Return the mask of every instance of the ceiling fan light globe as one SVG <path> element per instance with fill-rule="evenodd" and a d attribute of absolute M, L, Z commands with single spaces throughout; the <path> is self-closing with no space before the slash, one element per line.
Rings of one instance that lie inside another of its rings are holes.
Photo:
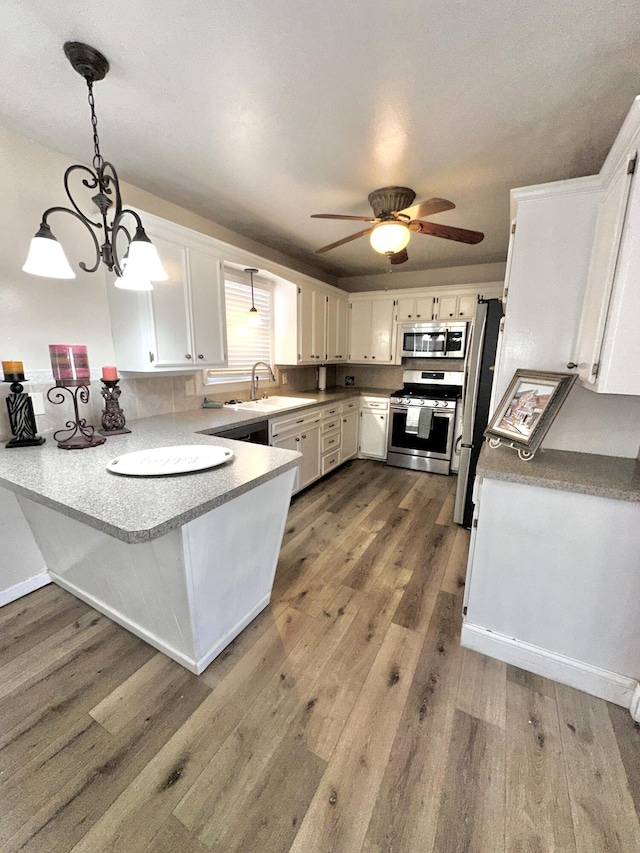
<path fill-rule="evenodd" d="M 395 254 L 403 250 L 408 244 L 410 237 L 410 231 L 406 224 L 396 220 L 391 221 L 384 221 L 375 225 L 370 235 L 370 243 L 373 249 L 382 254 Z"/>

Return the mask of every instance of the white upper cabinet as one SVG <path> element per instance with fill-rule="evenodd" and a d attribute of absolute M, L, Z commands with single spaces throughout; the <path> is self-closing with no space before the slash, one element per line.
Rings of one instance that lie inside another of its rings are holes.
<path fill-rule="evenodd" d="M 399 322 L 417 322 L 431 321 L 433 316 L 434 296 L 418 297 L 414 298 L 408 297 L 398 297 L 397 304 L 396 317 Z"/>
<path fill-rule="evenodd" d="M 393 364 L 395 301 L 391 298 L 379 299 L 354 299 L 350 306 L 350 334 L 349 361 L 353 362 Z"/>
<path fill-rule="evenodd" d="M 332 362 L 346 361 L 348 353 L 348 298 L 330 293 L 327 304 L 327 361 Z"/>
<path fill-rule="evenodd" d="M 638 156 L 640 145 L 640 100 L 637 99 L 601 172 L 606 180 L 599 211 L 579 334 L 576 361 L 582 386 L 600 393 L 627 395 L 640 395 L 640 336 L 637 331 L 640 314 L 640 186 Z"/>
<path fill-rule="evenodd" d="M 169 277 L 167 281 L 153 283 L 153 290 L 146 292 L 122 290 L 109 283 L 108 292 L 116 360 L 120 371 L 151 372 L 222 367 L 226 360 L 226 332 L 222 262 L 218 254 L 210 248 L 208 238 L 178 226 L 144 215 L 145 229 L 155 245 Z"/>
<path fill-rule="evenodd" d="M 346 360 L 348 335 L 347 328 L 348 302 L 347 297 L 331 292 L 331 293 L 305 285 L 298 288 L 297 322 L 298 336 L 298 364 L 337 362 Z"/>
<path fill-rule="evenodd" d="M 434 308 L 434 314 L 433 319 L 444 320 L 450 319 L 459 320 L 474 319 L 477 302 L 477 294 L 469 294 L 467 295 L 443 295 L 436 298 Z"/>

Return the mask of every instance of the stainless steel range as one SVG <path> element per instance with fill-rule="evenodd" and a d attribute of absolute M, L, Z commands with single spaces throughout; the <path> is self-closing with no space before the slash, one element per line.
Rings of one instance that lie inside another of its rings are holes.
<path fill-rule="evenodd" d="M 451 474 L 455 441 L 461 430 L 461 400 L 463 384 L 463 372 L 406 370 L 403 375 L 404 387 L 391 395 L 387 464 L 395 466 L 442 474 Z"/>

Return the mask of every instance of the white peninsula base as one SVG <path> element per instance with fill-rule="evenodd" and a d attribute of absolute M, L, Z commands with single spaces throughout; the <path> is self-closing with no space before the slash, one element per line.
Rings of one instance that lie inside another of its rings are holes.
<path fill-rule="evenodd" d="M 198 675 L 268 604 L 270 597 L 296 470 L 290 469 L 158 538 L 137 544 L 127 543 L 20 495 L 18 499 L 53 581 Z"/>

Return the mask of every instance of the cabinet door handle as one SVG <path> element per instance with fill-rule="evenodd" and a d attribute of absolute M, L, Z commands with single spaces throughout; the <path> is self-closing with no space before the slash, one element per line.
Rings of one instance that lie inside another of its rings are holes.
<path fill-rule="evenodd" d="M 578 364 L 573 362 L 568 362 L 570 363 L 567 363 L 566 367 L 571 370 L 577 368 L 578 366 Z"/>
<path fill-rule="evenodd" d="M 203 360 L 204 359 L 204 355 L 202 354 L 198 354 L 198 359 L 199 359 Z"/>
<path fill-rule="evenodd" d="M 296 437 L 296 442 L 300 442 L 300 437 Z"/>
<path fill-rule="evenodd" d="M 375 356 L 373 355 L 370 357 L 373 359 L 375 359 Z"/>
<path fill-rule="evenodd" d="M 306 439 L 307 438 L 306 434 L 302 434 L 301 437 L 302 439 Z"/>
<path fill-rule="evenodd" d="M 192 359 L 192 355 L 190 354 L 186 354 L 185 357 L 186 359 L 190 360 Z"/>

